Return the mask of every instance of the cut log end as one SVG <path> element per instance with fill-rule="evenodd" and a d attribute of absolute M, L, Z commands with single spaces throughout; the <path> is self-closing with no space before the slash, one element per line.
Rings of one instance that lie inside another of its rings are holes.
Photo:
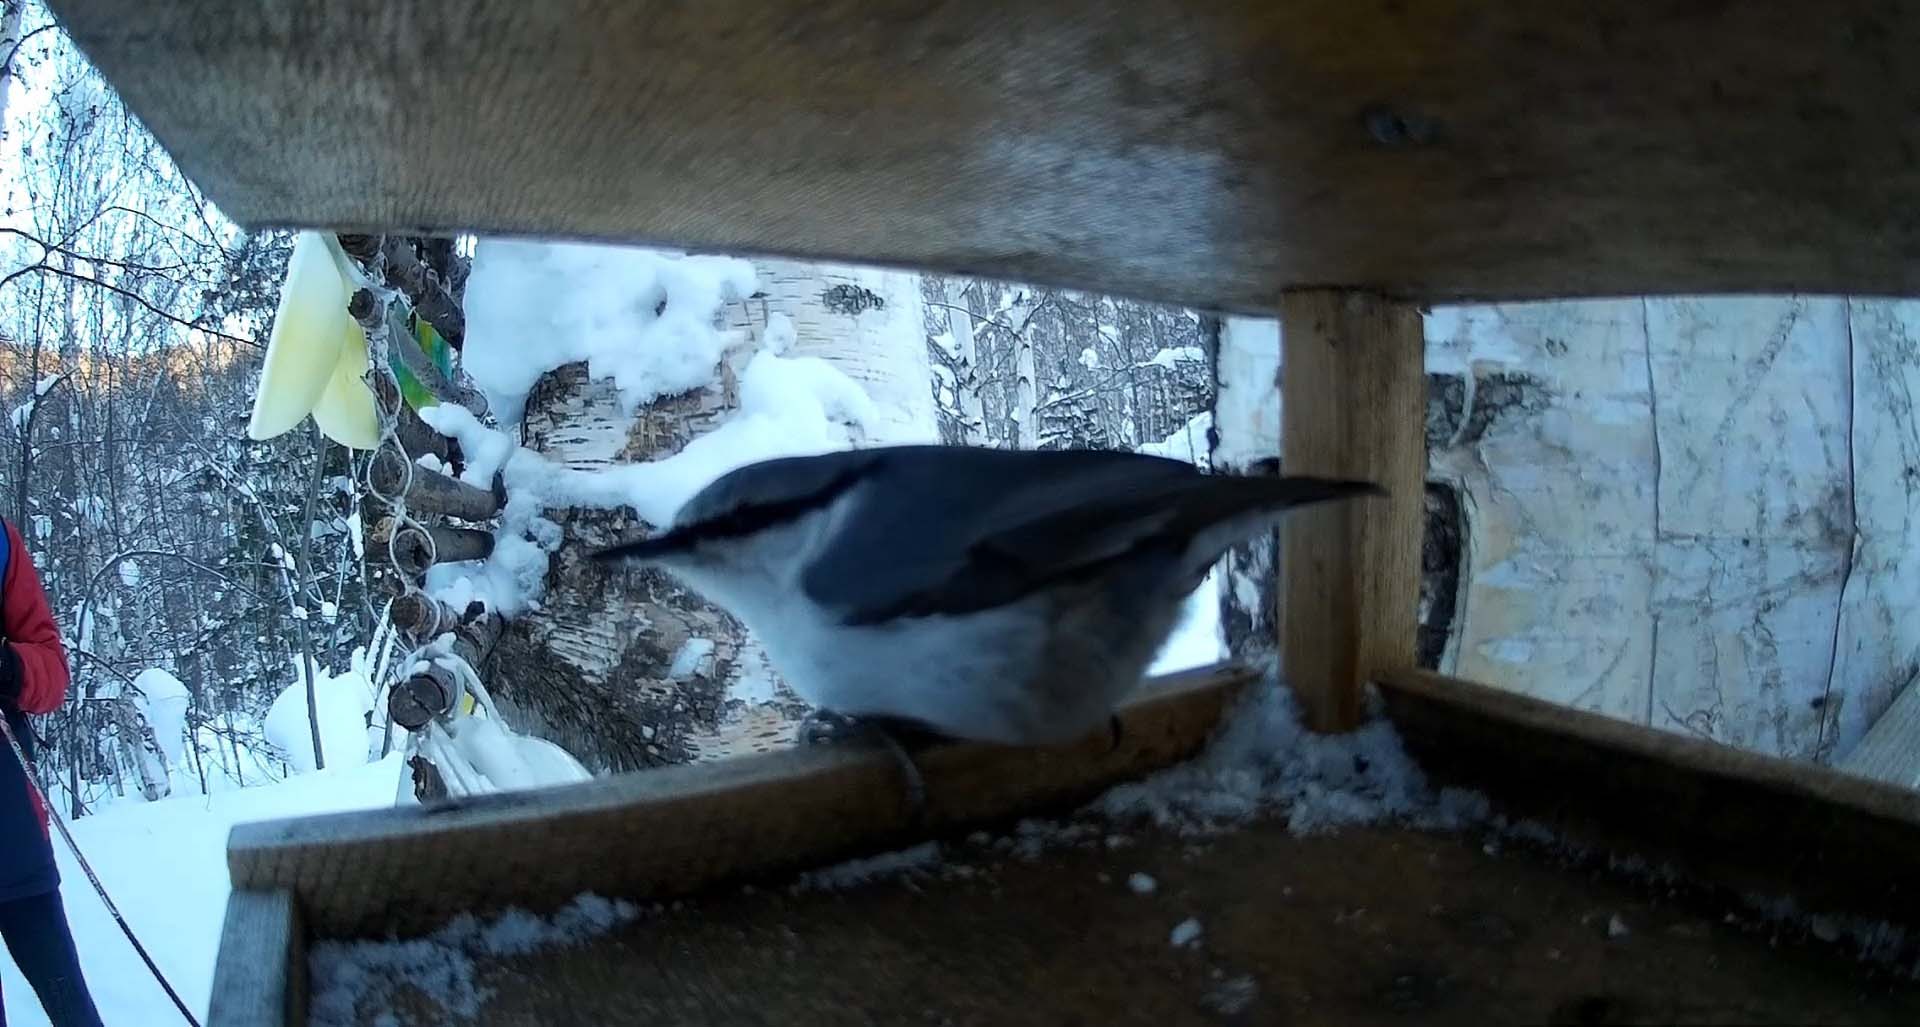
<path fill-rule="evenodd" d="M 376 454 L 369 475 L 370 485 L 382 496 L 394 499 L 403 498 L 410 508 L 427 513 L 454 517 L 470 521 L 484 521 L 496 516 L 504 504 L 504 490 L 499 488 L 481 488 L 409 461 L 390 448 Z"/>

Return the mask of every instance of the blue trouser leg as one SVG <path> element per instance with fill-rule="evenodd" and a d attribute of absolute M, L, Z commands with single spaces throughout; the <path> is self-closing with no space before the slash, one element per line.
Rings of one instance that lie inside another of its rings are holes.
<path fill-rule="evenodd" d="M 101 1027 L 101 1022 L 82 973 L 75 944 L 58 890 L 0 903 L 0 933 L 13 959 L 37 995 L 53 1027 Z M 0 1027 L 5 1023 L 4 1009 L 0 1009 Z"/>

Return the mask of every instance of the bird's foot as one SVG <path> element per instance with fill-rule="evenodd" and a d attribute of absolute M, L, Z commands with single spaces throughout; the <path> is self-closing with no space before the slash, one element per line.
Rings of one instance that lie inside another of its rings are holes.
<path fill-rule="evenodd" d="M 1111 743 L 1109 753 L 1119 749 L 1125 737 L 1125 726 L 1119 714 L 1111 714 L 1109 722 Z"/>
<path fill-rule="evenodd" d="M 924 823 L 927 810 L 926 788 L 924 778 L 911 752 L 939 740 L 941 736 L 913 722 L 880 717 L 866 718 L 853 717 L 827 710 L 815 709 L 803 719 L 798 730 L 798 742 L 804 746 L 866 743 L 879 745 L 893 756 L 902 773 L 912 817 L 916 829 Z"/>

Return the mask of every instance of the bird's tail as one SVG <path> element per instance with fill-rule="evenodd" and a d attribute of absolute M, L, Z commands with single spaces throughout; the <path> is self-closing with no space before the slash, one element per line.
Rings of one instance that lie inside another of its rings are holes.
<path fill-rule="evenodd" d="M 1211 475 L 1199 480 L 1178 503 L 1185 534 L 1192 540 L 1186 554 L 1196 574 L 1201 576 L 1230 548 L 1277 524 L 1289 512 L 1311 505 L 1368 496 L 1387 496 L 1387 490 L 1372 482 L 1299 476 L 1285 477 Z"/>
<path fill-rule="evenodd" d="M 1372 482 L 1300 476 L 1281 477 L 1259 476 L 1211 475 L 1193 481 L 1180 498 L 1181 517 L 1194 529 L 1239 518 L 1248 514 L 1274 516 L 1300 507 L 1365 496 L 1387 496 L 1387 490 Z"/>
<path fill-rule="evenodd" d="M 1272 509 L 1283 509 L 1363 496 L 1388 496 L 1388 491 L 1380 485 L 1369 481 L 1332 479 L 1304 476 L 1280 477 L 1235 477 L 1217 476 L 1222 480 L 1231 480 L 1259 505 Z"/>

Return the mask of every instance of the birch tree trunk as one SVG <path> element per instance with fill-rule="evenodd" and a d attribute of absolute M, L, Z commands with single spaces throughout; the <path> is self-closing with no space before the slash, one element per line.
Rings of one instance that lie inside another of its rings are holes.
<path fill-rule="evenodd" d="M 0 127 L 5 125 L 10 91 L 14 77 L 13 60 L 18 60 L 14 50 L 20 41 L 25 0 L 0 0 L 0 60 L 6 63 L 0 63 Z"/>
<path fill-rule="evenodd" d="M 1016 448 L 1028 451 L 1038 447 L 1038 406 L 1037 373 L 1034 343 L 1032 337 L 1033 326 L 1028 323 L 1028 313 L 1032 300 L 1028 298 L 1014 304 L 1008 312 L 1009 323 L 1021 327 L 1014 338 L 1016 378 L 1011 415 L 1015 425 L 1014 439 Z"/>
<path fill-rule="evenodd" d="M 513 620 L 498 645 L 491 688 L 514 723 L 554 741 L 598 773 L 712 758 L 788 745 L 804 705 L 777 680 L 762 650 L 733 618 L 657 571 L 602 567 L 585 559 L 595 548 L 635 534 L 641 526 L 629 511 L 550 511 L 570 542 L 553 556 L 543 608 Z M 669 456 L 722 423 L 738 404 L 738 377 L 765 339 L 771 322 L 790 321 L 795 339 L 787 355 L 822 357 L 862 386 L 878 409 L 879 423 L 861 445 L 936 441 L 937 424 L 926 351 L 923 301 L 914 275 L 798 262 L 764 261 L 755 265 L 762 292 L 725 310 L 726 327 L 736 332 L 713 386 L 656 402 L 629 419 L 610 381 L 588 381 L 584 365 L 570 365 L 549 374 L 536 386 L 527 403 L 524 445 L 568 467 L 585 470 Z"/>
<path fill-rule="evenodd" d="M 947 305 L 946 318 L 949 331 L 958 353 L 955 387 L 955 401 L 963 421 L 961 441 L 966 445 L 981 446 L 988 444 L 985 421 L 985 410 L 981 392 L 981 377 L 976 325 L 969 306 L 966 280 L 952 275 L 946 281 L 944 291 Z"/>
<path fill-rule="evenodd" d="M 1214 429 L 1210 457 L 1212 468 L 1223 473 L 1247 474 L 1262 469 L 1277 469 L 1280 452 L 1280 403 L 1281 341 L 1277 321 L 1229 316 L 1217 322 L 1211 354 L 1215 371 Z M 1232 547 L 1225 559 L 1221 604 L 1222 626 L 1231 655 L 1240 660 L 1268 659 L 1277 652 L 1279 560 L 1278 532 L 1269 530 Z"/>

